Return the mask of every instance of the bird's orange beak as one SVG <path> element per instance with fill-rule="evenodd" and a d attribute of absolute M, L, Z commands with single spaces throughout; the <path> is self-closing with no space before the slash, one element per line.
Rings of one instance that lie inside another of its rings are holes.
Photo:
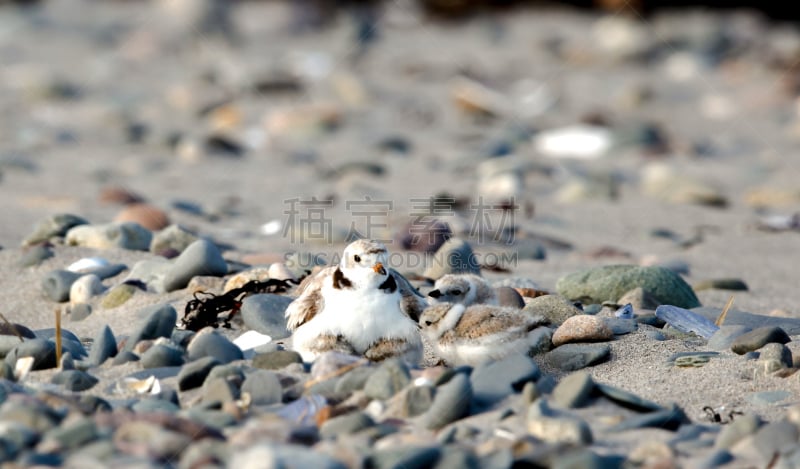
<path fill-rule="evenodd" d="M 373 266 L 374 273 L 375 272 L 382 275 L 386 274 L 386 271 L 382 263 L 378 263 Z"/>

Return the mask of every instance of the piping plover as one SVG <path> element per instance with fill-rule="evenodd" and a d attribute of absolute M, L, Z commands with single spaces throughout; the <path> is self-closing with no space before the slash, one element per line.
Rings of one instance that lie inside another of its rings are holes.
<path fill-rule="evenodd" d="M 387 250 L 383 243 L 367 240 L 357 240 L 346 247 L 339 265 L 328 267 L 303 282 L 298 289 L 299 297 L 290 304 L 285 313 L 288 329 L 293 332 L 293 348 L 308 362 L 313 361 L 321 353 L 332 350 L 363 356 L 373 361 L 379 361 L 397 355 L 415 366 L 420 361 L 422 354 L 422 345 L 417 323 L 410 317 L 417 318 L 424 300 L 413 292 L 406 291 L 404 296 L 400 290 L 412 288 L 400 274 L 386 268 Z"/>
<path fill-rule="evenodd" d="M 448 274 L 437 280 L 433 289 L 428 294 L 430 304 L 447 303 L 462 304 L 466 306 L 474 304 L 479 304 L 498 305 L 498 299 L 495 291 L 487 281 L 478 275 L 470 274 Z"/>
<path fill-rule="evenodd" d="M 437 355 L 452 366 L 467 365 L 475 365 L 493 360 L 498 360 L 515 353 L 527 353 L 535 343 L 536 338 L 530 333 L 536 328 L 548 323 L 543 316 L 530 314 L 515 308 L 487 305 L 478 305 L 466 306 L 462 304 L 441 303 L 427 308 L 421 316 L 419 321 L 423 335 L 428 339 Z"/>

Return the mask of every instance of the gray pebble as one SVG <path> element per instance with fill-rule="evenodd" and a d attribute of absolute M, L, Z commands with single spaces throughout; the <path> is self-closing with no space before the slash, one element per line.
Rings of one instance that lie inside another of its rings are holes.
<path fill-rule="evenodd" d="M 142 354 L 141 359 L 141 364 L 143 368 L 155 368 L 179 366 L 184 365 L 184 358 L 183 351 L 177 348 L 158 343 L 153 345 Z"/>
<path fill-rule="evenodd" d="M 470 377 L 470 381 L 475 406 L 489 406 L 516 392 L 520 392 L 526 382 L 537 380 L 541 374 L 537 365 L 530 357 L 520 354 L 513 354 L 499 361 L 483 364 L 474 369 Z"/>
<path fill-rule="evenodd" d="M 228 272 L 228 267 L 219 250 L 212 242 L 201 239 L 189 245 L 172 263 L 164 278 L 163 289 L 168 292 L 186 287 L 190 280 L 196 276 L 222 276 Z"/>
<path fill-rule="evenodd" d="M 678 429 L 681 425 L 690 423 L 690 421 L 681 408 L 673 404 L 671 407 L 660 411 L 652 412 L 643 415 L 631 417 L 607 429 L 613 432 L 618 432 L 650 427 L 674 431 Z"/>
<path fill-rule="evenodd" d="M 731 462 L 736 458 L 730 452 L 725 449 L 721 449 L 713 452 L 697 463 L 695 467 L 698 469 L 712 469 L 724 466 Z"/>
<path fill-rule="evenodd" d="M 174 414 L 180 411 L 180 407 L 174 403 L 167 400 L 160 399 L 146 398 L 138 401 L 131 406 L 131 410 L 137 413 L 145 414 L 156 413 L 163 413 Z"/>
<path fill-rule="evenodd" d="M 797 426 L 790 422 L 786 421 L 779 421 L 766 424 L 759 429 L 752 438 L 755 447 L 764 458 L 766 462 L 770 461 L 775 454 L 781 454 L 787 452 L 797 445 L 800 437 L 800 431 Z"/>
<path fill-rule="evenodd" d="M 20 266 L 25 267 L 30 267 L 39 265 L 41 262 L 54 256 L 52 249 L 45 245 L 35 245 L 25 251 L 22 256 L 19 262 Z"/>
<path fill-rule="evenodd" d="M 147 285 L 149 289 L 161 293 L 165 292 L 164 285 L 165 278 L 172 265 L 170 261 L 159 256 L 158 258 L 141 260 L 135 263 L 127 277 L 126 280 L 135 280 L 140 281 Z"/>
<path fill-rule="evenodd" d="M 286 321 L 284 314 L 288 306 L 293 300 L 293 298 L 274 294 L 258 294 L 247 297 L 243 302 L 241 309 L 241 315 L 244 322 L 248 328 L 269 336 L 274 340 L 279 340 L 290 336 L 291 334 L 286 327 Z"/>
<path fill-rule="evenodd" d="M 72 246 L 81 246 L 99 249 L 123 249 L 143 251 L 148 250 L 152 237 L 151 231 L 134 222 L 114 222 L 103 225 L 80 225 L 72 228 L 66 233 L 65 244 Z"/>
<path fill-rule="evenodd" d="M 759 349 L 760 354 L 759 359 L 761 361 L 774 361 L 780 364 L 782 368 L 789 368 L 793 366 L 793 360 L 791 351 L 784 345 L 777 343 L 768 343 Z"/>
<path fill-rule="evenodd" d="M 17 345 L 6 355 L 5 360 L 12 368 L 15 366 L 17 359 L 24 357 L 34 357 L 34 361 L 32 370 L 40 370 L 54 368 L 57 366 L 55 345 L 52 341 L 36 338 L 38 339 L 30 339 Z"/>
<path fill-rule="evenodd" d="M 226 403 L 233 402 L 239 399 L 240 395 L 240 389 L 233 381 L 222 377 L 217 377 L 206 381 L 203 385 L 203 390 L 202 394 L 204 403 Z"/>
<path fill-rule="evenodd" d="M 253 367 L 270 370 L 276 370 L 284 368 L 290 364 L 299 363 L 303 363 L 301 355 L 297 352 L 285 350 L 277 350 L 271 352 L 256 354 L 253 358 L 251 363 Z"/>
<path fill-rule="evenodd" d="M 45 295 L 50 299 L 57 302 L 61 302 L 68 301 L 72 284 L 84 274 L 61 270 L 53 270 L 44 276 L 41 282 L 41 287 Z"/>
<path fill-rule="evenodd" d="M 735 339 L 751 330 L 748 327 L 743 325 L 723 325 L 708 339 L 707 346 L 710 350 L 721 351 L 730 349 Z"/>
<path fill-rule="evenodd" d="M 242 392 L 250 393 L 253 405 L 268 405 L 281 403 L 283 398 L 283 392 L 280 380 L 277 374 L 271 371 L 265 370 L 257 370 L 247 374 L 241 388 Z"/>
<path fill-rule="evenodd" d="M 75 322 L 81 321 L 89 317 L 92 311 L 92 305 L 85 303 L 77 303 L 69 306 L 67 311 L 68 317 L 70 321 Z"/>
<path fill-rule="evenodd" d="M 127 350 L 122 350 L 116 355 L 112 361 L 112 365 L 115 366 L 121 365 L 130 362 L 139 361 L 140 357 L 131 351 Z"/>
<path fill-rule="evenodd" d="M 177 313 L 171 305 L 167 304 L 161 304 L 148 307 L 137 312 L 137 316 L 145 318 L 126 341 L 125 350 L 131 351 L 139 341 L 146 340 L 153 340 L 162 337 L 170 337 L 177 321 Z"/>
<path fill-rule="evenodd" d="M 376 469 L 394 469 L 398 468 L 409 469 L 422 469 L 434 467 L 440 456 L 441 450 L 437 447 L 415 447 L 403 446 L 375 451 L 367 458 L 366 465 Z"/>
<path fill-rule="evenodd" d="M 409 384 L 411 380 L 410 373 L 406 365 L 400 359 L 395 358 L 384 361 L 372 375 L 367 380 L 364 387 L 364 391 L 367 396 L 374 399 L 385 400 L 390 398 Z"/>
<path fill-rule="evenodd" d="M 779 327 L 773 326 L 764 326 L 756 329 L 739 336 L 734 340 L 731 346 L 732 351 L 740 355 L 757 350 L 769 343 L 774 343 L 785 344 L 792 341 L 784 330 Z"/>
<path fill-rule="evenodd" d="M 436 251 L 423 275 L 431 279 L 436 280 L 447 274 L 464 273 L 469 273 L 480 275 L 480 267 L 470 245 L 464 240 L 457 238 L 450 238 Z"/>
<path fill-rule="evenodd" d="M 179 391 L 184 391 L 200 387 L 203 383 L 212 369 L 221 363 L 217 359 L 211 356 L 207 356 L 190 362 L 183 366 L 177 376 L 178 385 Z"/>
<path fill-rule="evenodd" d="M 645 336 L 649 339 L 657 341 L 662 341 L 667 340 L 667 336 L 660 331 L 656 330 L 648 330 L 644 331 Z"/>
<path fill-rule="evenodd" d="M 472 397 L 472 390 L 469 379 L 464 373 L 458 373 L 443 385 L 437 387 L 436 394 L 433 403 L 428 411 L 424 414 L 423 419 L 425 426 L 429 429 L 436 430 L 467 415 L 469 413 Z"/>
<path fill-rule="evenodd" d="M 75 449 L 85 445 L 99 437 L 99 433 L 96 423 L 90 418 L 84 417 L 73 421 L 68 424 L 55 428 L 43 435 L 39 448 L 42 451 L 46 446 L 49 451 L 42 452 L 55 452 Z"/>
<path fill-rule="evenodd" d="M 98 379 L 82 371 L 76 370 L 64 370 L 54 375 L 50 383 L 61 385 L 67 390 L 75 392 L 80 392 L 90 389 L 96 385 L 99 381 Z"/>
<path fill-rule="evenodd" d="M 553 325 L 559 325 L 569 318 L 578 315 L 583 314 L 583 311 L 574 306 L 571 302 L 560 296 L 556 295 L 544 295 L 531 299 L 523 310 L 535 315 L 541 315 L 548 319 Z"/>
<path fill-rule="evenodd" d="M 179 225 L 173 224 L 154 234 L 149 247 L 150 252 L 161 255 L 169 251 L 180 253 L 184 251 L 189 245 L 198 240 L 197 236 Z"/>
<path fill-rule="evenodd" d="M 222 363 L 228 363 L 237 360 L 242 360 L 244 357 L 242 350 L 225 337 L 212 329 L 205 329 L 196 334 L 190 342 L 187 348 L 188 360 L 190 361 L 207 356 L 212 356 Z"/>
<path fill-rule="evenodd" d="M 104 325 L 102 329 L 95 338 L 90 351 L 88 359 L 88 363 L 94 366 L 98 366 L 104 363 L 109 358 L 116 356 L 117 352 L 117 343 L 112 331 L 108 325 Z"/>
<path fill-rule="evenodd" d="M 514 289 L 510 287 L 503 286 L 495 288 L 495 290 L 500 306 L 512 307 L 520 309 L 525 307 L 525 303 L 521 295 Z"/>
<path fill-rule="evenodd" d="M 715 442 L 715 447 L 721 449 L 730 449 L 738 442 L 747 436 L 754 435 L 758 430 L 762 424 L 761 420 L 757 415 L 751 414 L 748 414 L 738 417 L 722 428 Z"/>
<path fill-rule="evenodd" d="M 611 329 L 614 335 L 624 335 L 629 334 L 635 332 L 638 328 L 638 324 L 635 319 L 628 319 L 618 318 L 603 318 L 603 322 Z"/>
<path fill-rule="evenodd" d="M 545 360 L 552 366 L 564 371 L 574 371 L 603 362 L 610 356 L 610 347 L 606 344 L 566 344 L 548 352 L 545 356 Z"/>
<path fill-rule="evenodd" d="M 553 392 L 552 398 L 554 403 L 560 406 L 568 408 L 574 408 L 581 407 L 588 404 L 590 396 L 595 387 L 591 375 L 585 372 L 575 372 L 561 379 Z"/>
<path fill-rule="evenodd" d="M 374 373 L 376 369 L 375 367 L 362 366 L 353 369 L 342 376 L 337 382 L 335 386 L 335 393 L 339 394 L 350 395 L 355 391 L 363 389 L 370 376 Z"/>
<path fill-rule="evenodd" d="M 442 448 L 439 459 L 434 467 L 437 469 L 478 469 L 481 467 L 490 467 L 488 466 L 481 466 L 477 457 L 470 451 L 455 445 L 449 445 Z"/>
<path fill-rule="evenodd" d="M 792 393 L 782 390 L 775 390 L 773 391 L 765 391 L 748 394 L 745 398 L 747 401 L 758 406 L 777 404 L 793 396 Z"/>
<path fill-rule="evenodd" d="M 659 404 L 645 399 L 622 389 L 603 383 L 596 382 L 594 386 L 595 391 L 600 393 L 611 401 L 620 406 L 638 412 L 650 412 L 659 411 L 663 409 Z"/>
<path fill-rule="evenodd" d="M 54 237 L 63 237 L 73 227 L 80 225 L 88 224 L 88 221 L 78 216 L 64 213 L 66 214 L 56 214 L 41 220 L 33 230 L 31 234 L 27 236 L 23 242 L 24 247 L 47 241 Z"/>
<path fill-rule="evenodd" d="M 84 272 L 84 276 L 89 274 L 97 276 L 99 279 L 103 280 L 114 277 L 118 275 L 127 269 L 127 266 L 124 264 L 110 264 L 112 265 L 101 266 L 86 272 Z"/>

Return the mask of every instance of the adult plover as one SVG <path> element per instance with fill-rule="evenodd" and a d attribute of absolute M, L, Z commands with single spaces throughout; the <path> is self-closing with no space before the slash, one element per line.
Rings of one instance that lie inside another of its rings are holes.
<path fill-rule="evenodd" d="M 535 343 L 536 338 L 530 333 L 536 328 L 548 323 L 543 316 L 530 314 L 515 308 L 487 305 L 478 305 L 466 306 L 462 304 L 442 303 L 428 307 L 421 316 L 419 321 L 423 335 L 429 340 L 435 353 L 447 363 L 454 366 L 465 365 L 475 365 L 493 360 L 498 360 L 514 353 L 527 353 Z"/>
<path fill-rule="evenodd" d="M 321 353 L 332 350 L 363 356 L 373 361 L 380 361 L 387 358 L 397 356 L 412 364 L 418 364 L 422 355 L 422 344 L 418 326 L 415 320 L 420 314 L 424 299 L 409 289 L 414 290 L 400 274 L 386 267 L 387 249 L 382 243 L 368 240 L 357 240 L 346 247 L 339 265 L 328 267 L 303 282 L 298 289 L 299 297 L 290 304 L 285 313 L 288 329 L 293 332 L 293 348 L 308 362 L 313 361 Z"/>
<path fill-rule="evenodd" d="M 446 303 L 462 304 L 466 306 L 474 304 L 481 304 L 498 305 L 498 299 L 495 291 L 487 281 L 478 275 L 470 274 L 448 274 L 437 280 L 433 289 L 428 293 L 430 304 Z"/>

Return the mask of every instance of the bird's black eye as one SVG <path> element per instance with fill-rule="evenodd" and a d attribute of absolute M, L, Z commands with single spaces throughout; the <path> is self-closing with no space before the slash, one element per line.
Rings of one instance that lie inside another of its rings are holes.
<path fill-rule="evenodd" d="M 455 296 L 460 296 L 463 292 L 459 289 L 454 289 L 456 290 L 452 290 L 450 293 Z"/>
<path fill-rule="evenodd" d="M 432 322 L 430 321 L 425 321 L 426 326 L 431 326 L 432 324 Z"/>
<path fill-rule="evenodd" d="M 361 261 L 361 257 L 358 255 L 354 255 L 354 260 L 356 263 L 360 263 Z"/>

